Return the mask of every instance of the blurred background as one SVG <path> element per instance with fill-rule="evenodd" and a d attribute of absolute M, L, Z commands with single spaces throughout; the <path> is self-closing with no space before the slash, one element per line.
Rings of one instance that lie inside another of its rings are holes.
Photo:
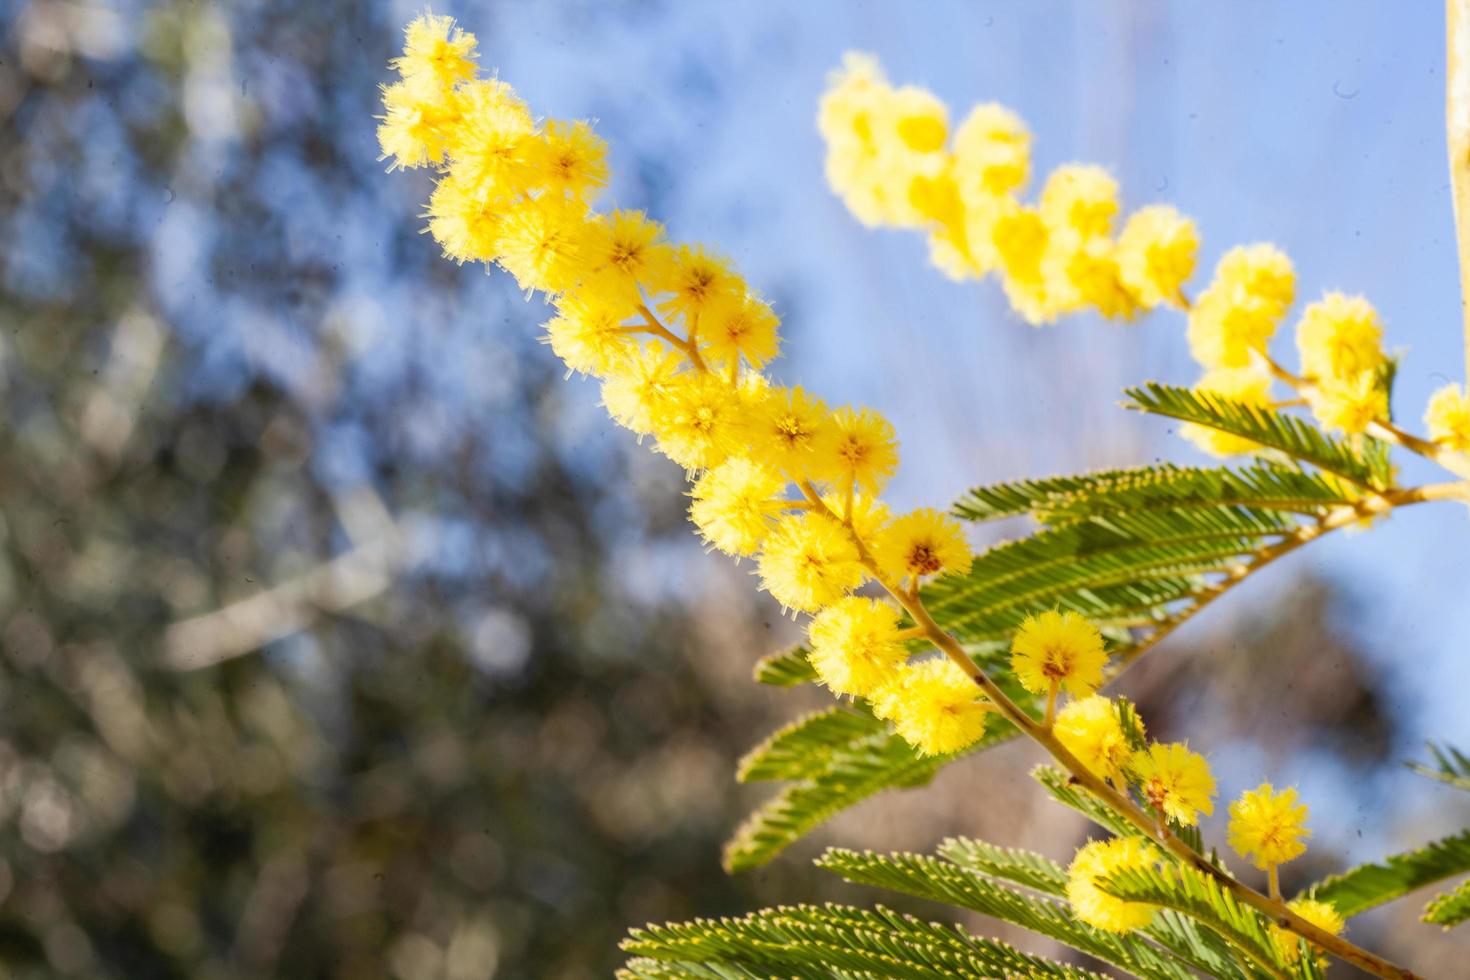
<path fill-rule="evenodd" d="M 731 879 L 718 868 L 719 844 L 763 793 L 731 782 L 738 754 L 822 696 L 757 688 L 749 667 L 797 635 L 741 569 L 703 552 L 684 524 L 681 473 L 604 420 L 592 384 L 565 381 L 536 334 L 546 314 L 503 277 L 446 262 L 419 229 L 428 176 L 383 173 L 373 135 L 377 90 L 416 2 L 0 2 L 0 977 L 578 978 L 608 976 L 628 925 L 822 898 L 876 900 L 809 868 L 822 843 L 923 849 L 960 832 L 1065 857 L 1086 831 L 1023 777 L 1037 756 L 1014 744 L 947 770 L 931 787 L 871 800 L 760 872 Z M 1444 156 L 1441 10 L 1435 4 L 691 3 L 436 3 L 479 36 L 483 56 L 544 115 L 591 118 L 612 147 L 612 201 L 662 217 L 676 236 L 726 250 L 783 314 L 789 354 L 776 373 L 890 415 L 906 447 L 893 503 L 943 505 L 974 482 L 1196 456 L 1161 423 L 1116 409 L 1119 388 L 1146 379 L 1192 381 L 1179 320 L 1165 314 L 1126 328 L 1082 316 L 1037 332 L 1011 318 L 994 284 L 950 284 L 929 266 L 918 235 L 863 231 L 824 187 L 814 113 L 826 72 L 852 47 L 878 54 L 894 81 L 930 85 L 961 116 L 974 101 L 1004 101 L 1033 124 L 1038 169 L 1079 158 L 1112 167 L 1130 207 L 1166 199 L 1200 220 L 1207 264 L 1235 243 L 1274 239 L 1297 260 L 1304 299 L 1330 287 L 1367 293 L 1404 352 L 1395 409 L 1414 428 L 1429 392 L 1462 372 L 1456 266 Z M 1123 683 L 1156 732 L 1207 752 L 1229 797 L 1265 778 L 1298 785 L 1312 806 L 1317 846 L 1284 874 L 1287 887 L 1459 827 L 1470 815 L 1450 791 L 1404 772 L 1427 736 L 1470 745 L 1465 658 L 1470 629 L 1470 530 L 1458 506 L 1409 509 L 1368 533 L 1328 540 L 1281 563 L 1168 641 Z M 1354 925 L 1354 937 L 1435 976 L 1460 975 L 1467 941 L 1417 925 L 1409 903 Z"/>

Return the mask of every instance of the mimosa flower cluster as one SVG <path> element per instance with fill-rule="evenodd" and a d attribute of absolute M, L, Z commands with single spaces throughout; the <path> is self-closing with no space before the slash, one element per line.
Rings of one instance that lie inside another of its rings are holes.
<path fill-rule="evenodd" d="M 1031 134 L 1021 117 L 994 102 L 977 105 L 953 128 L 946 103 L 922 87 L 890 85 L 874 57 L 849 52 L 821 100 L 818 123 L 826 144 L 827 182 L 865 226 L 916 229 L 927 234 L 932 262 L 957 281 L 997 274 L 1014 311 L 1032 326 L 1049 323 L 1061 316 L 1090 308 L 1110 319 L 1130 320 L 1159 306 L 1171 306 L 1187 314 L 1187 344 L 1203 371 L 1195 390 L 1263 409 L 1279 406 L 1272 385 L 1285 374 L 1272 363 L 1267 347 L 1293 306 L 1296 286 L 1293 264 L 1279 248 L 1264 243 L 1232 248 L 1220 258 L 1210 284 L 1192 301 L 1185 288 L 1197 268 L 1200 238 L 1194 222 L 1167 204 L 1144 205 L 1122 222 L 1118 183 L 1103 167 L 1082 163 L 1060 165 L 1047 176 L 1034 203 L 1021 200 L 1031 176 Z M 1296 328 L 1300 386 L 1317 421 L 1330 430 L 1355 436 L 1389 417 L 1389 360 L 1382 348 L 1382 324 L 1374 307 L 1362 297 L 1329 292 L 1303 310 Z M 1425 418 L 1431 438 L 1455 451 L 1470 452 L 1470 399 L 1461 387 L 1449 384 L 1432 395 Z M 1211 455 L 1250 453 L 1260 447 L 1244 438 L 1188 424 L 1182 433 Z"/>

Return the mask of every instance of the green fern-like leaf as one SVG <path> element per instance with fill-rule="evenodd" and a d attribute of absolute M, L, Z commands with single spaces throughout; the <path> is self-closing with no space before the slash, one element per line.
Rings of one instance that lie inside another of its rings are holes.
<path fill-rule="evenodd" d="M 1208 927 L 1246 953 L 1261 967 L 1283 976 L 1289 969 L 1280 956 L 1270 932 L 1271 926 L 1261 914 L 1238 900 L 1211 878 L 1179 865 L 1166 864 L 1158 868 L 1126 869 L 1099 879 L 1098 884 L 1103 890 L 1125 900 L 1150 903 L 1181 913 Z"/>
<path fill-rule="evenodd" d="M 1064 894 L 1067 878 L 1065 869 L 1048 858 L 1030 851 L 1004 848 L 979 840 L 967 838 L 950 838 L 941 843 L 938 852 L 945 860 L 974 873 L 1011 882 L 1047 895 L 1060 896 Z"/>
<path fill-rule="evenodd" d="M 1127 407 L 1200 425 L 1242 437 L 1370 489 L 1382 489 L 1390 485 L 1391 475 L 1387 447 L 1378 440 L 1362 437 L 1360 449 L 1345 441 L 1334 439 L 1300 417 L 1231 400 L 1211 393 L 1173 386 L 1150 383 L 1142 387 L 1126 389 Z"/>
<path fill-rule="evenodd" d="M 886 726 L 869 714 L 834 706 L 824 711 L 806 715 L 777 731 L 741 759 L 737 769 L 737 780 L 744 782 L 775 780 L 800 780 L 821 774 L 832 766 L 834 754 L 853 750 L 857 743 L 869 743 L 875 736 L 885 734 Z"/>
<path fill-rule="evenodd" d="M 1299 466 L 1260 461 L 1239 469 L 1220 467 L 1182 467 L 1169 464 L 1110 470 L 1089 474 L 1017 481 L 975 488 L 958 499 L 953 512 L 964 520 L 986 521 L 1028 513 L 1041 522 L 1055 526 L 1088 517 L 1119 512 L 1223 506 L 1240 506 L 1315 515 L 1350 499 L 1341 486 Z"/>
<path fill-rule="evenodd" d="M 1429 749 L 1435 761 L 1434 767 L 1418 764 L 1411 764 L 1408 768 L 1420 774 L 1445 783 L 1470 793 L 1470 758 L 1453 746 L 1445 745 L 1437 745 L 1430 743 Z"/>
<path fill-rule="evenodd" d="M 1040 765 L 1033 769 L 1031 774 L 1055 800 L 1077 811 L 1102 828 L 1121 836 L 1137 836 L 1137 831 L 1120 815 L 1100 801 L 1078 783 L 1074 782 L 1068 773 L 1058 768 L 1047 765 Z"/>
<path fill-rule="evenodd" d="M 1305 893 L 1310 897 L 1330 903 L 1346 918 L 1403 896 L 1416 889 L 1470 870 L 1470 829 L 1411 851 L 1388 857 L 1381 862 L 1368 863 L 1323 880 L 1308 888 Z"/>
<path fill-rule="evenodd" d="M 746 970 L 763 977 L 822 978 L 893 978 L 900 980 L 946 980 L 952 978 L 1024 977 L 1051 980 L 1101 980 L 1095 973 L 1022 952 L 997 941 L 972 937 L 958 928 L 926 922 L 879 907 L 872 911 L 831 904 L 822 907 L 800 906 L 763 910 L 742 917 L 650 926 L 632 931 L 622 947 L 639 959 L 677 963 L 687 971 L 694 964 Z M 688 972 L 672 976 L 706 976 Z"/>
<path fill-rule="evenodd" d="M 1425 907 L 1422 921 L 1441 925 L 1447 929 L 1470 919 L 1470 880 L 1466 880 L 1450 892 L 1438 896 Z"/>
<path fill-rule="evenodd" d="M 763 657 L 757 661 L 753 672 L 755 681 L 766 685 L 782 687 L 792 687 L 815 682 L 818 678 L 808 659 L 807 650 L 802 646 L 797 646 L 785 651 Z"/>
<path fill-rule="evenodd" d="M 1148 980 L 1188 980 L 1192 972 L 1144 941 L 1091 928 L 1076 919 L 1067 904 L 1031 895 L 991 879 L 977 876 L 951 863 L 923 855 L 900 853 L 886 855 L 864 854 L 842 849 L 829 849 L 817 863 L 851 882 L 884 888 L 986 914 L 1056 940 Z"/>
<path fill-rule="evenodd" d="M 620 980 L 766 980 L 766 975 L 742 967 L 725 964 L 707 965 L 689 962 L 668 961 L 664 962 L 643 958 L 638 958 L 630 961 L 614 975 Z M 832 974 L 812 973 L 807 976 L 829 976 Z"/>

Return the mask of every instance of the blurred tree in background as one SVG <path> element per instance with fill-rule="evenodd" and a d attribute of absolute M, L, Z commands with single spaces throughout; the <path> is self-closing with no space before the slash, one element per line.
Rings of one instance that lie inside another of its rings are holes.
<path fill-rule="evenodd" d="M 779 646 L 781 628 L 727 569 L 705 561 L 684 527 L 677 474 L 616 438 L 555 376 L 521 300 L 478 273 L 454 269 L 405 222 L 425 185 L 382 176 L 369 151 L 377 91 L 404 17 L 377 4 L 254 2 L 234 11 L 194 2 L 106 6 L 0 1 L 0 834 L 0 974 L 10 977 L 594 977 L 622 961 L 614 946 L 630 923 L 723 913 L 821 894 L 800 853 L 753 878 L 721 873 L 718 847 L 753 798 L 730 784 L 735 758 L 798 704 L 745 682 L 751 660 Z M 1382 764 L 1394 739 L 1354 650 L 1319 644 L 1327 592 L 1312 584 L 1289 627 L 1264 609 L 1256 648 L 1350 711 L 1291 723 L 1229 678 L 1251 660 L 1177 652 L 1141 668 L 1125 688 L 1170 731 L 1181 669 L 1195 670 L 1188 735 L 1331 747 L 1360 773 Z M 1013 752 L 947 777 L 929 791 L 876 801 L 833 831 L 850 845 L 902 846 L 876 829 L 895 811 L 914 835 L 1025 824 L 1026 810 L 976 813 L 975 796 L 1029 763 Z M 657 211 L 669 159 L 647 159 L 622 203 Z M 721 596 L 717 604 L 675 598 L 672 580 Z"/>

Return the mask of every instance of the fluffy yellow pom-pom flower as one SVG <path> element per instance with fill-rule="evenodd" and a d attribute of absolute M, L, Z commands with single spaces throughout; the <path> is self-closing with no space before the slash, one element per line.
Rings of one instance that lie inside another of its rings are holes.
<path fill-rule="evenodd" d="M 1309 401 L 1314 415 L 1325 428 L 1350 434 L 1363 433 L 1371 422 L 1387 417 L 1389 407 L 1387 390 L 1380 380 L 1377 372 L 1369 370 L 1350 377 L 1319 381 L 1309 394 Z"/>
<path fill-rule="evenodd" d="M 808 626 L 809 660 L 824 684 L 835 693 L 866 697 L 894 678 L 897 668 L 907 658 L 907 650 L 899 637 L 898 616 L 892 607 L 873 599 L 849 596 L 841 599 L 819 612 Z"/>
<path fill-rule="evenodd" d="M 1090 694 L 1100 685 L 1107 656 L 1099 630 L 1076 612 L 1047 611 L 1027 618 L 1021 625 L 1012 642 L 1011 663 L 1017 677 L 1026 690 L 1043 695 L 1056 688 L 1079 696 Z"/>
<path fill-rule="evenodd" d="M 700 246 L 683 245 L 676 248 L 664 282 L 653 284 L 655 291 L 672 293 L 659 307 L 666 313 L 682 317 L 686 323 L 693 323 L 702 312 L 722 297 L 742 294 L 744 286 L 729 260 Z"/>
<path fill-rule="evenodd" d="M 967 204 L 981 203 L 986 197 L 1013 192 L 1023 187 L 1029 178 L 1031 136 L 1024 122 L 1014 113 L 995 102 L 975 106 L 956 130 L 953 142 L 954 168 L 959 189 Z"/>
<path fill-rule="evenodd" d="M 1085 239 L 1109 235 L 1119 208 L 1117 182 L 1104 168 L 1089 164 L 1069 164 L 1057 168 L 1050 174 L 1042 190 L 1038 206 L 1040 215 L 1054 234 L 1070 233 Z"/>
<path fill-rule="evenodd" d="M 562 295 L 557 301 L 558 315 L 546 323 L 546 338 L 555 353 L 574 371 L 601 377 L 610 373 L 631 357 L 637 348 L 634 338 L 622 330 L 622 324 L 632 312 L 630 308 L 593 291 L 579 291 Z"/>
<path fill-rule="evenodd" d="M 880 568 L 895 582 L 911 581 L 939 573 L 963 571 L 969 567 L 972 556 L 960 525 L 956 520 L 932 508 L 923 508 L 899 517 L 878 533 L 872 544 L 873 555 Z"/>
<path fill-rule="evenodd" d="M 864 494 L 853 494 L 849 501 L 847 494 L 825 493 L 821 498 L 825 506 L 834 514 L 849 524 L 856 536 L 863 541 L 871 541 L 882 527 L 890 521 L 891 515 L 889 508 L 878 497 Z"/>
<path fill-rule="evenodd" d="M 1453 450 L 1464 452 L 1470 451 L 1470 401 L 1461 385 L 1451 384 L 1440 388 L 1431 396 L 1426 409 L 1424 420 L 1431 438 Z"/>
<path fill-rule="evenodd" d="M 1208 372 L 1193 386 L 1195 391 L 1217 395 L 1223 398 L 1260 408 L 1270 408 L 1272 378 L 1263 368 L 1253 365 L 1239 368 L 1219 368 Z M 1203 425 L 1187 423 L 1181 427 L 1180 434 L 1206 452 L 1216 456 L 1225 456 L 1251 452 L 1261 447 L 1253 441 Z"/>
<path fill-rule="evenodd" d="M 1263 352 L 1294 297 L 1294 272 L 1289 259 L 1272 245 L 1259 244 L 1231 249 L 1218 263 L 1213 282 L 1199 297 L 1190 311 L 1187 336 L 1192 356 L 1205 368 L 1244 367 L 1251 363 L 1251 352 Z"/>
<path fill-rule="evenodd" d="M 500 243 L 502 266 L 513 275 L 521 289 L 558 293 L 573 287 L 589 268 L 589 225 L 585 206 L 579 202 L 551 196 L 545 196 L 521 204 L 509 212 L 503 225 Z"/>
<path fill-rule="evenodd" d="M 1136 751 L 1130 761 L 1128 768 L 1139 784 L 1142 795 L 1153 807 L 1182 824 L 1189 825 L 1197 823 L 1199 813 L 1209 814 L 1213 813 L 1214 778 L 1205 759 L 1182 743 L 1153 743 L 1146 749 Z"/>
<path fill-rule="evenodd" d="M 809 479 L 823 464 L 824 456 L 820 455 L 831 435 L 831 413 L 820 400 L 811 396 L 801 387 L 785 388 L 771 388 L 762 394 L 748 424 L 748 437 L 753 453 L 794 480 Z"/>
<path fill-rule="evenodd" d="M 1298 325 L 1296 339 L 1303 374 L 1316 381 L 1351 378 L 1365 372 L 1375 371 L 1386 361 L 1382 346 L 1382 328 L 1376 309 L 1363 297 L 1330 292 L 1320 300 L 1307 306 Z"/>
<path fill-rule="evenodd" d="M 460 117 L 460 102 L 451 91 L 430 78 L 419 77 L 382 86 L 382 96 L 385 112 L 376 131 L 383 159 L 391 159 L 389 170 L 420 167 L 441 162 L 450 136 Z"/>
<path fill-rule="evenodd" d="M 864 576 L 857 547 L 851 532 L 840 523 L 821 513 L 808 512 L 782 517 L 767 539 L 758 561 L 758 571 L 763 587 L 785 607 L 801 612 L 814 612 L 844 596 L 862 583 Z"/>
<path fill-rule="evenodd" d="M 475 35 L 457 28 L 452 17 L 425 13 L 412 20 L 405 28 L 405 43 L 403 56 L 390 60 L 390 66 L 395 68 L 407 79 L 432 79 L 436 84 L 447 87 L 473 77 L 478 69 L 473 58 L 477 42 Z"/>
<path fill-rule="evenodd" d="M 662 414 L 684 363 L 682 356 L 657 345 L 650 345 L 642 348 L 614 371 L 605 381 L 602 390 L 603 405 L 616 422 L 642 436 L 653 432 L 655 417 Z"/>
<path fill-rule="evenodd" d="M 844 407 L 834 412 L 825 445 L 820 448 L 825 475 L 839 486 L 854 486 L 870 494 L 878 494 L 897 469 L 899 458 L 894 428 L 882 415 L 873 410 Z"/>
<path fill-rule="evenodd" d="M 638 210 L 620 210 L 597 216 L 590 222 L 585 246 L 591 286 L 605 292 L 614 292 L 635 305 L 642 301 L 640 286 L 651 291 L 653 283 L 666 282 L 674 252 L 664 239 L 664 228 Z"/>
<path fill-rule="evenodd" d="M 1121 277 L 1143 307 L 1150 308 L 1166 303 L 1178 306 L 1186 305 L 1181 291 L 1184 284 L 1194 273 L 1199 246 L 1199 236 L 1195 223 L 1169 205 L 1152 205 L 1139 209 L 1130 216 L 1118 238 L 1117 253 Z"/>
<path fill-rule="evenodd" d="M 1059 711 L 1055 720 L 1054 733 L 1066 748 L 1093 773 L 1119 783 L 1133 751 L 1122 726 L 1118 705 L 1112 700 L 1095 694 L 1071 702 Z M 1144 734 L 1143 722 L 1138 719 L 1138 735 Z"/>
<path fill-rule="evenodd" d="M 538 183 L 551 192 L 588 200 L 605 186 L 608 178 L 607 149 L 605 142 L 594 133 L 590 125 L 584 121 L 564 122 L 549 120 L 545 125 L 538 140 L 532 142 L 528 154 L 529 163 L 536 170 Z"/>
<path fill-rule="evenodd" d="M 1112 932 L 1124 933 L 1149 926 L 1158 907 L 1147 903 L 1124 901 L 1098 888 L 1097 879 L 1122 871 L 1149 868 L 1159 862 L 1158 851 L 1139 839 L 1130 836 L 1104 841 L 1095 841 L 1079 849 L 1069 867 L 1066 894 L 1076 917 L 1092 927 Z"/>
<path fill-rule="evenodd" d="M 1295 270 L 1289 258 L 1277 247 L 1268 243 L 1258 243 L 1252 245 L 1233 248 L 1222 257 L 1216 267 L 1215 278 L 1217 283 L 1227 288 L 1236 289 L 1265 304 L 1274 316 L 1279 319 L 1293 303 L 1295 294 Z"/>
<path fill-rule="evenodd" d="M 652 430 L 657 440 L 657 449 L 690 472 L 716 466 L 742 446 L 742 435 L 750 414 L 739 390 L 723 379 L 709 373 L 686 373 L 675 376 L 668 388 L 668 397 L 655 407 L 652 417 Z"/>
<path fill-rule="evenodd" d="M 1269 783 L 1263 783 L 1254 790 L 1246 791 L 1229 808 L 1228 839 L 1231 847 L 1257 867 L 1268 869 L 1296 858 L 1306 851 L 1305 841 L 1312 833 L 1305 825 L 1308 814 L 1307 806 L 1298 802 L 1296 790 L 1289 787 L 1277 793 Z"/>
<path fill-rule="evenodd" d="M 758 369 L 777 356 L 779 349 L 778 329 L 779 321 L 771 306 L 750 292 L 728 295 L 717 300 L 700 315 L 699 337 L 704 346 L 704 356 L 717 365 L 733 366 L 742 358 L 752 367 Z"/>
<path fill-rule="evenodd" d="M 1342 933 L 1346 924 L 1344 918 L 1332 904 L 1313 899 L 1299 898 L 1288 902 L 1288 908 L 1304 919 L 1334 936 Z M 1272 938 L 1283 959 L 1290 964 L 1296 964 L 1300 957 L 1300 948 L 1301 937 L 1285 929 L 1272 925 L 1271 930 Z M 1319 954 L 1317 959 L 1325 965 L 1325 957 Z"/>
<path fill-rule="evenodd" d="M 428 229 L 447 257 L 461 264 L 467 261 L 493 261 L 500 255 L 505 213 L 499 202 L 486 199 L 457 176 L 449 175 L 440 180 L 431 194 L 425 216 L 428 220 Z"/>
<path fill-rule="evenodd" d="M 983 736 L 991 706 L 980 698 L 979 688 L 965 672 L 945 657 L 934 657 L 904 668 L 874 692 L 873 705 L 875 713 L 893 723 L 897 733 L 924 755 L 939 755 L 967 748 Z"/>
<path fill-rule="evenodd" d="M 510 86 L 493 79 L 477 79 L 462 84 L 454 90 L 460 120 L 449 133 L 445 146 L 450 159 L 450 171 L 483 199 L 511 199 L 527 191 L 536 175 L 528 159 L 528 152 L 535 138 L 534 123 L 528 108 Z"/>
<path fill-rule="evenodd" d="M 691 490 L 690 517 L 708 543 L 721 551 L 734 555 L 752 555 L 765 539 L 774 521 L 774 506 L 779 500 L 786 481 L 768 466 L 743 456 L 729 459 L 705 473 Z"/>

